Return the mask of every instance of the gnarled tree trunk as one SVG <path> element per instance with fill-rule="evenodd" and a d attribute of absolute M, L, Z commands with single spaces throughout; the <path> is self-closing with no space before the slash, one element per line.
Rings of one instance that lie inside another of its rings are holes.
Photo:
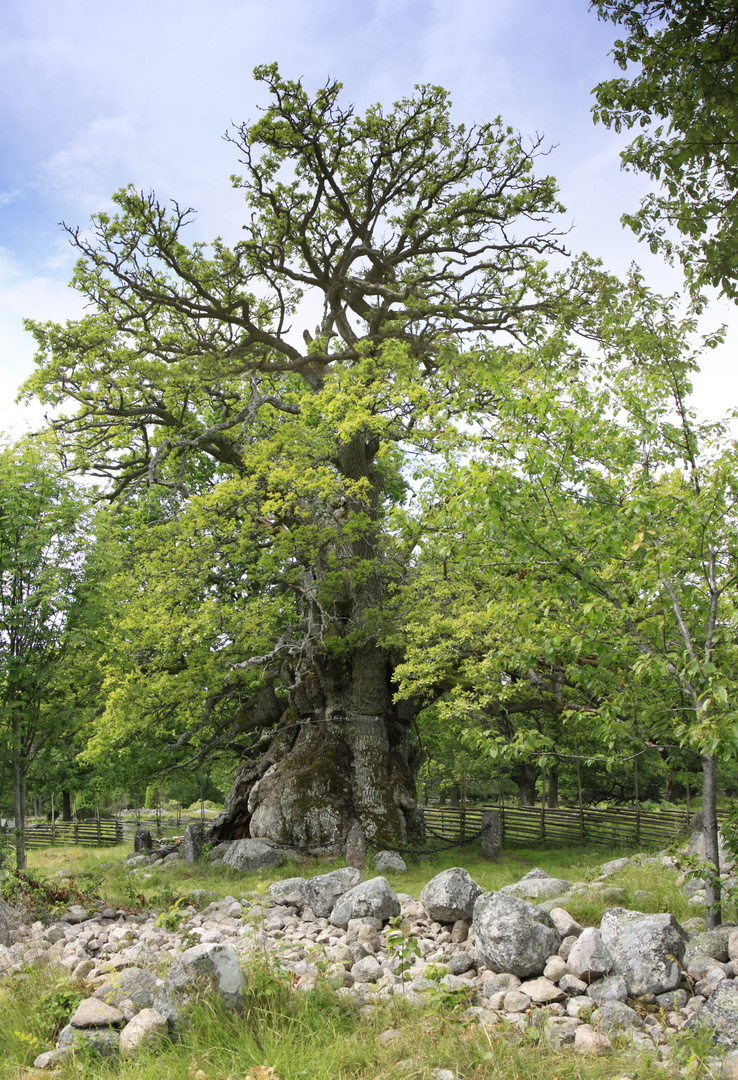
<path fill-rule="evenodd" d="M 305 847 L 341 843 L 356 820 L 373 843 L 413 844 L 423 840 L 424 830 L 416 799 L 416 776 L 424 757 L 411 730 L 415 714 L 405 702 L 393 703 L 392 664 L 387 651 L 369 643 L 339 660 L 323 660 L 293 694 L 266 752 L 258 759 L 241 764 L 222 813 L 209 831 L 213 838 L 267 837 L 278 843 Z"/>

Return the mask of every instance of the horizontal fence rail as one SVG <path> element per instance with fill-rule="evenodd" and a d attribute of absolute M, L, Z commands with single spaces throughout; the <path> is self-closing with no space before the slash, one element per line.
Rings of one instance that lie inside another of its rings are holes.
<path fill-rule="evenodd" d="M 428 830 L 447 840 L 457 840 L 480 831 L 482 813 L 491 810 L 499 811 L 501 817 L 503 842 L 533 842 L 543 840 L 575 842 L 580 841 L 600 841 L 612 843 L 647 843 L 666 844 L 689 832 L 692 814 L 678 808 L 653 811 L 622 807 L 604 809 L 598 808 L 565 808 L 517 807 L 490 804 L 460 807 L 421 806 Z"/>
<path fill-rule="evenodd" d="M 649 843 L 665 845 L 688 833 L 692 814 L 679 808 L 648 811 L 630 807 L 602 808 L 553 808 L 506 806 L 494 804 L 456 806 L 420 806 L 431 840 L 434 835 L 445 840 L 456 841 L 479 833 L 483 812 L 497 810 L 501 816 L 503 843 L 531 843 L 540 841 L 575 842 L 590 841 L 616 844 Z M 146 828 L 157 838 L 181 836 L 189 823 L 205 823 L 201 816 L 162 818 L 106 818 L 30 826 L 23 832 L 27 849 L 53 846 L 86 846 L 101 847 L 133 843 L 137 829 Z M 7 842 L 14 843 L 14 831 L 9 827 L 6 831 Z M 723 817 L 728 811 L 718 810 L 718 816 Z"/>
<path fill-rule="evenodd" d="M 112 846 L 125 842 L 125 834 L 123 824 L 115 819 L 93 819 L 79 822 L 67 822 L 33 826 L 24 829 L 24 839 L 26 848 L 41 848 L 56 845 L 92 846 L 97 847 Z M 8 839 L 12 841 L 14 835 L 12 830 L 8 830 Z"/>
<path fill-rule="evenodd" d="M 158 818 L 112 818 L 88 819 L 77 822 L 58 822 L 28 826 L 24 831 L 25 848 L 41 848 L 58 845 L 63 846 L 102 847 L 126 844 L 133 846 L 136 831 L 140 828 L 147 829 L 158 839 L 182 835 L 187 825 L 194 822 L 203 823 L 200 816 L 172 818 L 162 816 Z M 15 835 L 11 826 L 6 831 L 6 841 L 13 844 Z"/>

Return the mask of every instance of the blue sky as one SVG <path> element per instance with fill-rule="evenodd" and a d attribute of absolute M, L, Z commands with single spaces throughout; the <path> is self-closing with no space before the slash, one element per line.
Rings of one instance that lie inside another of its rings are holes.
<path fill-rule="evenodd" d="M 239 167 L 234 149 L 221 136 L 232 124 L 254 119 L 264 92 L 250 74 L 255 64 L 277 60 L 284 75 L 316 87 L 331 77 L 344 81 L 346 97 L 361 108 L 379 100 L 385 107 L 420 83 L 442 84 L 451 92 L 457 121 L 482 122 L 498 115 L 526 134 L 542 133 L 553 148 L 543 167 L 558 178 L 571 225 L 570 247 L 600 256 L 609 268 L 622 273 L 635 258 L 656 288 L 677 289 L 681 281 L 619 225 L 620 214 L 635 207 L 648 186 L 643 179 L 620 171 L 618 154 L 624 139 L 591 123 L 592 86 L 616 72 L 608 53 L 617 32 L 589 12 L 587 0 L 359 0 L 349 4 L 330 0 L 128 0 L 124 5 L 87 0 L 4 0 L 0 16 L 0 427 L 33 425 L 39 412 L 24 415 L 10 403 L 32 364 L 33 343 L 22 329 L 22 316 L 60 320 L 82 313 L 81 299 L 66 287 L 75 259 L 58 222 L 84 226 L 93 212 L 108 207 L 111 193 L 128 182 L 198 209 L 191 239 L 239 238 L 243 212 L 241 199 L 228 180 Z M 711 358 L 698 384 L 699 405 L 713 416 L 738 403 L 738 381 L 730 345 Z M 733 306 L 722 303 L 709 312 L 706 328 L 729 318 L 738 326 Z"/>

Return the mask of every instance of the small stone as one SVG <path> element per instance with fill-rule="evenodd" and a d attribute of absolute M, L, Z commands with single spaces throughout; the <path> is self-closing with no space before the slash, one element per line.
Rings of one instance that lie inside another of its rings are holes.
<path fill-rule="evenodd" d="M 459 920 L 471 919 L 475 902 L 482 892 L 481 889 L 464 868 L 454 867 L 439 873 L 427 883 L 421 892 L 420 899 L 430 919 L 443 923 L 455 923 Z"/>
<path fill-rule="evenodd" d="M 96 961 L 92 959 L 81 960 L 73 970 L 72 975 L 73 980 L 80 983 L 96 966 Z"/>
<path fill-rule="evenodd" d="M 550 912 L 550 917 L 562 940 L 572 936 L 577 938 L 581 933 L 583 928 L 563 907 L 554 907 Z"/>
<path fill-rule="evenodd" d="M 57 1049 L 45 1052 L 38 1056 L 33 1063 L 33 1067 L 37 1069 L 48 1070 L 52 1069 L 56 1066 L 64 1063 L 69 1055 L 68 1053 Z"/>
<path fill-rule="evenodd" d="M 120 1051 L 123 1056 L 133 1056 L 140 1047 L 145 1045 L 149 1046 L 161 1042 L 168 1032 L 168 1024 L 166 1018 L 156 1010 L 147 1008 L 135 1015 L 120 1033 Z"/>
<path fill-rule="evenodd" d="M 362 959 L 357 961 L 351 968 L 351 974 L 356 982 L 361 982 L 374 983 L 382 976 L 382 967 L 374 956 L 367 956 Z"/>
<path fill-rule="evenodd" d="M 568 964 L 559 956 L 551 956 L 547 962 L 543 973 L 545 977 L 553 982 L 559 982 L 568 972 Z"/>
<path fill-rule="evenodd" d="M 612 1044 L 607 1036 L 596 1031 L 594 1027 L 588 1024 L 583 1024 L 577 1029 L 574 1040 L 574 1050 L 578 1053 L 583 1054 L 604 1054 L 612 1052 Z"/>
<path fill-rule="evenodd" d="M 592 927 L 583 930 L 569 954 L 567 961 L 571 973 L 587 982 L 591 982 L 600 979 L 612 969 L 613 961 L 609 951 L 603 942 L 600 931 Z"/>
<path fill-rule="evenodd" d="M 481 816 L 480 827 L 483 831 L 481 837 L 481 851 L 484 858 L 495 860 L 500 856 L 502 841 L 502 819 L 499 811 L 489 810 L 483 812 Z"/>
<path fill-rule="evenodd" d="M 205 840 L 205 834 L 203 825 L 199 822 L 187 824 L 184 835 L 182 845 L 182 857 L 185 865 L 191 865 L 195 863 L 200 856 L 202 852 Z"/>
<path fill-rule="evenodd" d="M 569 973 L 568 973 L 560 979 L 559 983 L 560 989 L 564 990 L 567 994 L 574 996 L 582 996 L 586 994 L 587 989 L 587 985 L 584 981 Z"/>
<path fill-rule="evenodd" d="M 503 1005 L 504 1011 L 510 1013 L 520 1013 L 525 1012 L 532 1006 L 531 998 L 526 994 L 518 990 L 508 991 L 504 998 Z"/>
<path fill-rule="evenodd" d="M 387 873 L 407 873 L 407 866 L 403 858 L 399 853 L 387 850 L 381 850 L 374 854 L 373 863 L 376 870 L 379 874 L 383 875 Z"/>
<path fill-rule="evenodd" d="M 457 919 L 453 925 L 451 933 L 451 943 L 460 944 L 467 941 L 471 924 L 471 919 Z"/>
<path fill-rule="evenodd" d="M 446 962 L 446 966 L 449 973 L 453 975 L 460 976 L 469 971 L 474 967 L 474 959 L 470 953 L 466 952 L 462 952 L 454 955 Z"/>
<path fill-rule="evenodd" d="M 102 1001 L 93 998 L 89 998 L 82 1001 L 71 1018 L 70 1023 L 73 1028 L 94 1028 L 112 1026 L 120 1026 L 125 1022 L 125 1018 L 119 1010 Z"/>
<path fill-rule="evenodd" d="M 389 1028 L 380 1033 L 377 1040 L 380 1046 L 386 1046 L 398 1040 L 401 1036 L 401 1032 L 395 1029 Z"/>
<path fill-rule="evenodd" d="M 518 992 L 526 995 L 534 1002 L 538 1004 L 545 1004 L 561 1000 L 565 997 L 565 993 L 551 981 L 545 977 L 540 977 L 535 979 L 523 982 Z"/>

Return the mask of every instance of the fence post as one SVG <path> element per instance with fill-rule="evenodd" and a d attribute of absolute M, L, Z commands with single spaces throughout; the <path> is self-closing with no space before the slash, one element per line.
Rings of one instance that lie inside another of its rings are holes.
<path fill-rule="evenodd" d="M 485 858 L 494 859 L 498 858 L 500 854 L 502 833 L 500 812 L 493 810 L 484 810 L 481 816 L 481 826 L 483 830 L 481 837 L 481 846 L 482 854 Z"/>
<path fill-rule="evenodd" d="M 580 763 L 579 756 L 577 755 L 576 761 L 577 779 L 579 811 L 580 829 L 580 839 L 584 841 L 585 835 L 584 817 Z"/>
<path fill-rule="evenodd" d="M 634 760 L 634 774 L 635 788 L 636 810 L 636 834 L 635 838 L 636 844 L 640 844 L 640 813 L 639 790 L 638 763 L 638 757 L 636 756 Z"/>
<path fill-rule="evenodd" d="M 546 770 L 544 765 L 541 772 L 542 784 L 541 802 L 540 821 L 540 839 L 545 841 L 545 808 L 546 786 Z"/>

